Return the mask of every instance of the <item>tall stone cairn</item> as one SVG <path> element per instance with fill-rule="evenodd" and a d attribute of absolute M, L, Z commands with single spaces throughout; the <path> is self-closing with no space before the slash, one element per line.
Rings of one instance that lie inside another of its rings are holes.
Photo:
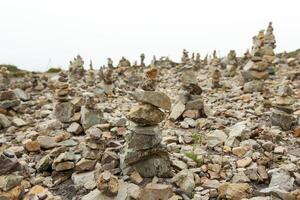
<path fill-rule="evenodd" d="M 126 140 L 125 146 L 123 152 L 120 156 L 120 164 L 123 174 L 129 174 L 134 171 L 136 171 L 143 177 L 171 177 L 171 166 L 168 153 L 165 146 L 161 144 L 162 139 L 158 124 L 164 120 L 166 114 L 160 109 L 166 110 L 170 110 L 171 106 L 170 98 L 165 94 L 161 92 L 151 91 L 134 92 L 132 95 L 140 104 L 133 107 L 126 117 L 132 122 L 129 127 L 129 131 L 125 138 Z"/>
<path fill-rule="evenodd" d="M 72 119 L 71 119 L 75 112 L 75 110 L 74 105 L 69 101 L 71 101 L 71 97 L 69 96 L 70 92 L 67 73 L 61 72 L 60 72 L 58 80 L 58 82 L 55 86 L 55 99 L 56 101 L 54 105 L 54 114 L 56 118 L 60 121 L 64 123 L 71 122 Z"/>
<path fill-rule="evenodd" d="M 83 77 L 84 77 L 85 70 L 84 69 L 84 62 L 81 56 L 79 55 L 78 55 L 72 60 L 74 61 L 70 61 L 69 68 L 69 72 L 71 80 L 74 81 L 81 79 Z"/>
<path fill-rule="evenodd" d="M 275 36 L 273 34 L 273 29 L 271 21 L 266 31 L 263 30 L 259 31 L 258 35 L 253 37 L 253 43 L 250 60 L 247 62 L 242 73 L 245 82 L 244 90 L 247 92 L 261 92 L 263 88 L 263 80 L 267 78 L 269 74 L 269 70 L 272 69 L 272 63 L 275 58 L 274 50 L 276 46 Z"/>

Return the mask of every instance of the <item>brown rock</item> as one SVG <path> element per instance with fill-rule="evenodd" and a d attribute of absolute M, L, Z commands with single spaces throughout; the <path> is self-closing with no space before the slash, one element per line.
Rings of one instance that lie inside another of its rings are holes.
<path fill-rule="evenodd" d="M 234 200 L 239 200 L 245 198 L 247 198 L 249 195 L 250 189 L 251 189 L 249 184 L 245 183 L 225 183 L 218 187 L 219 198 L 223 199 L 222 198 Z"/>
<path fill-rule="evenodd" d="M 140 195 L 140 199 L 143 200 L 167 200 L 172 196 L 173 190 L 172 192 L 172 187 L 169 185 L 160 184 L 152 183 L 148 183 L 145 188 L 141 191 Z"/>
<path fill-rule="evenodd" d="M 31 152 L 35 152 L 40 151 L 40 145 L 38 141 L 33 141 L 29 139 L 29 140 L 24 141 L 24 147 L 27 151 Z"/>
<path fill-rule="evenodd" d="M 140 184 L 143 180 L 143 179 L 140 174 L 136 171 L 135 171 L 131 173 L 130 178 L 132 182 L 136 184 Z"/>
<path fill-rule="evenodd" d="M 117 177 L 112 175 L 109 171 L 105 171 L 98 177 L 97 182 L 97 186 L 98 190 L 102 192 L 104 194 L 109 197 L 113 197 L 117 195 L 118 194 L 119 186 L 118 178 Z"/>

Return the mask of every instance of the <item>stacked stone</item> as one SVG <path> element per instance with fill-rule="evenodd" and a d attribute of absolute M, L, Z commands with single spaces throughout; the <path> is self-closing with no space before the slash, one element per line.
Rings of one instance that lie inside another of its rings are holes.
<path fill-rule="evenodd" d="M 272 63 L 275 58 L 274 49 L 276 47 L 275 42 L 275 38 L 273 34 L 273 30 L 272 23 L 269 23 L 268 29 L 265 34 L 263 29 L 258 34 L 258 35 L 253 37 L 253 44 L 251 54 L 251 58 L 244 67 L 244 69 L 242 72 L 245 81 L 244 90 L 246 92 L 261 92 L 263 88 L 263 80 L 267 78 L 269 74 L 268 69 L 270 71 Z"/>
<path fill-rule="evenodd" d="M 72 60 L 74 61 L 70 61 L 69 68 L 69 73 L 72 80 L 78 80 L 85 76 L 84 75 L 85 71 L 83 66 L 84 64 L 84 62 L 80 55 L 78 55 Z"/>
<path fill-rule="evenodd" d="M 96 103 L 94 97 L 92 93 L 88 93 L 84 94 L 84 100 L 85 102 L 83 106 L 81 106 L 81 112 L 80 110 L 81 119 L 81 123 L 84 129 L 84 130 L 88 130 L 91 127 L 95 125 L 105 123 L 101 109 L 100 109 L 96 107 Z"/>
<path fill-rule="evenodd" d="M 157 68 L 153 68 L 149 69 L 146 73 L 146 77 L 145 75 L 144 80 L 141 85 L 141 88 L 146 91 L 155 91 L 155 90 L 157 84 L 157 80 L 158 72 Z"/>
<path fill-rule="evenodd" d="M 128 60 L 124 57 L 123 56 L 119 62 L 118 67 L 130 67 L 131 65 L 130 61 Z"/>
<path fill-rule="evenodd" d="M 2 91 L 8 88 L 10 84 L 10 80 L 9 75 L 10 77 L 10 72 L 8 71 L 6 67 L 1 67 L 0 70 L 0 91 Z"/>
<path fill-rule="evenodd" d="M 95 83 L 95 71 L 92 69 L 90 69 L 90 71 L 89 69 L 85 80 L 88 86 L 93 86 Z"/>
<path fill-rule="evenodd" d="M 114 83 L 116 79 L 113 76 L 114 68 L 113 70 L 112 62 L 111 64 L 109 59 L 108 61 L 108 67 L 104 67 L 100 68 L 99 73 L 99 78 L 101 82 L 101 86 L 106 94 L 109 95 L 111 95 L 113 93 L 114 87 L 113 83 Z"/>
<path fill-rule="evenodd" d="M 126 136 L 126 143 L 123 152 L 120 157 L 120 163 L 123 174 L 129 174 L 134 171 L 136 171 L 143 177 L 170 177 L 171 175 L 169 156 L 165 146 L 161 144 L 162 139 L 160 133 L 158 125 L 160 122 L 164 120 L 165 114 L 161 109 L 170 110 L 171 102 L 168 96 L 161 92 L 149 91 L 142 92 L 136 92 L 131 95 L 141 104 L 132 108 L 130 112 L 127 114 L 127 118 L 134 123 L 129 126 L 129 132 Z"/>
<path fill-rule="evenodd" d="M 191 70 L 190 70 L 183 73 L 181 78 L 182 86 L 183 93 L 182 94 L 181 93 L 177 102 L 173 108 L 169 118 L 174 121 L 178 119 L 180 117 L 185 115 L 189 117 L 190 118 L 195 118 L 195 119 L 199 117 L 203 114 L 203 107 L 204 109 L 203 101 L 201 97 L 202 89 L 198 86 L 196 77 L 195 73 Z"/>
<path fill-rule="evenodd" d="M 71 100 L 70 95 L 69 97 L 70 91 L 68 81 L 68 76 L 64 72 L 60 72 L 59 75 L 58 82 L 55 86 L 55 100 L 56 100 L 54 108 L 54 114 L 56 118 L 60 121 L 64 123 L 71 122 L 73 116 L 75 112 L 75 110 L 74 105 L 69 101 Z"/>
<path fill-rule="evenodd" d="M 220 88 L 222 87 L 220 83 L 221 73 L 219 69 L 214 69 L 212 76 L 212 86 L 213 90 L 215 88 Z"/>
<path fill-rule="evenodd" d="M 216 50 L 214 50 L 213 53 L 213 57 L 211 61 L 210 65 L 217 68 L 218 67 L 221 65 L 221 61 L 220 58 L 217 57 Z"/>
<path fill-rule="evenodd" d="M 272 125 L 276 126 L 280 126 L 283 130 L 291 130 L 291 128 L 295 119 L 293 115 L 293 105 L 295 101 L 296 100 L 292 97 L 294 93 L 287 83 L 284 83 L 284 84 L 280 86 L 277 95 L 278 95 L 274 103 L 273 104 L 273 108 L 271 118 Z"/>
<path fill-rule="evenodd" d="M 190 60 L 188 53 L 189 52 L 185 49 L 183 49 L 183 52 L 181 53 L 183 53 L 181 58 L 181 62 L 183 66 L 189 64 Z"/>
<path fill-rule="evenodd" d="M 202 66 L 201 57 L 200 59 L 200 54 L 198 53 L 197 52 L 196 57 L 194 61 L 194 69 L 195 71 L 199 70 Z"/>
<path fill-rule="evenodd" d="M 70 170 L 74 168 L 75 168 L 75 164 L 76 158 L 75 154 L 71 151 L 67 151 L 67 152 L 60 153 L 53 161 L 52 165 L 52 169 L 59 172 Z"/>
<path fill-rule="evenodd" d="M 231 77 L 236 75 L 236 70 L 238 66 L 238 61 L 237 59 L 235 50 L 230 50 L 230 51 L 227 56 L 226 69 L 226 76 L 227 76 Z"/>
<path fill-rule="evenodd" d="M 15 94 L 12 90 L 9 90 L 10 82 L 9 71 L 4 67 L 3 66 L 0 70 L 0 113 L 7 114 L 11 108 L 12 108 L 19 105 L 20 103 L 20 102 Z M 1 126 L 5 128 L 9 125 L 5 123 L 1 124 L 3 125 L 0 124 L 0 128 Z M 2 116 L 3 118 L 5 117 L 3 116 Z"/>
<path fill-rule="evenodd" d="M 144 62 L 145 58 L 145 54 L 143 52 L 140 56 L 140 67 L 144 68 L 146 66 Z"/>

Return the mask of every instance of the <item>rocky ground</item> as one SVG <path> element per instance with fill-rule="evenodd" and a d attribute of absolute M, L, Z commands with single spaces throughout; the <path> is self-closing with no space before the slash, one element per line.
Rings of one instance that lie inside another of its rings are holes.
<path fill-rule="evenodd" d="M 232 71 L 228 56 L 222 59 L 215 57 L 198 61 L 184 52 L 182 63 L 176 63 L 166 58 L 154 60 L 150 66 L 145 66 L 142 55 L 140 65 L 131 65 L 124 57 L 115 68 L 109 59 L 108 66 L 99 70 L 83 70 L 83 60 L 79 57 L 75 58 L 68 71 L 55 74 L 31 74 L 23 78 L 8 78 L 9 73 L 2 69 L 0 99 L 0 200 L 23 199 L 27 200 L 52 199 L 73 200 L 77 199 L 90 200 L 115 199 L 119 200 L 138 199 L 144 200 L 237 199 L 267 200 L 272 199 L 300 199 L 300 101 L 300 56 L 289 58 L 284 55 L 275 56 L 268 68 L 268 77 L 263 79 L 263 89 L 256 92 L 257 85 L 253 85 L 245 91 L 246 78 L 242 75 L 249 60 L 248 56 L 237 58 L 234 74 L 227 75 Z M 279 118 L 273 114 L 279 100 L 281 105 L 289 106 Z M 188 100 L 181 100 L 182 96 L 186 97 L 187 93 L 192 98 Z M 215 72 L 216 66 L 220 73 Z"/>

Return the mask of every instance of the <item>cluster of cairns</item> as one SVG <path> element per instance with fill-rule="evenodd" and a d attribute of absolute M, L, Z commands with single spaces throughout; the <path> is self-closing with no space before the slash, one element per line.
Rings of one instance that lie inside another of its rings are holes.
<path fill-rule="evenodd" d="M 201 59 L 200 54 L 184 50 L 179 64 L 167 57 L 153 58 L 149 66 L 145 61 L 145 54 L 140 54 L 138 62 L 131 62 L 123 56 L 116 66 L 109 57 L 106 65 L 97 70 L 90 60 L 89 69 L 85 71 L 83 58 L 79 55 L 71 61 L 68 70 L 53 74 L 45 73 L 28 73 L 23 77 L 16 77 L 8 68 L 0 67 L 0 200 L 125 200 L 198 200 L 221 199 L 244 200 L 300 199 L 300 106 L 300 55 L 274 54 L 276 43 L 271 22 L 266 31 L 261 31 L 253 39 L 253 47 L 240 58 L 233 49 L 223 58 L 215 51 Z"/>

